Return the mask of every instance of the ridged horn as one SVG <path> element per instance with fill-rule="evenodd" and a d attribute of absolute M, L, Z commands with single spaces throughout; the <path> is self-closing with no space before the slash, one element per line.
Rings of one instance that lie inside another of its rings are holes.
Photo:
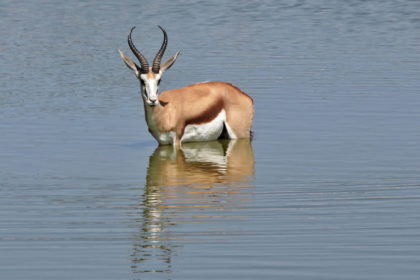
<path fill-rule="evenodd" d="M 131 50 L 140 62 L 141 66 L 140 72 L 142 73 L 146 73 L 149 71 L 149 67 L 148 63 L 146 59 L 141 53 L 135 46 L 132 40 L 132 34 L 133 30 L 137 27 L 133 26 L 135 27 L 132 27 L 128 36 L 128 44 Z"/>
<path fill-rule="evenodd" d="M 158 24 L 158 27 L 162 30 L 164 37 L 163 42 L 160 49 L 159 50 L 156 55 L 153 62 L 152 71 L 157 74 L 158 72 L 159 74 L 161 60 L 163 56 L 167 46 L 168 40 L 167 34 L 165 30 L 160 26 Z"/>

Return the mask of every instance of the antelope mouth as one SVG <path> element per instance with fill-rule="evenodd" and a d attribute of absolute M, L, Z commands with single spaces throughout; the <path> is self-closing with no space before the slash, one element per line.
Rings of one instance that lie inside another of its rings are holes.
<path fill-rule="evenodd" d="M 158 100 L 154 101 L 148 100 L 147 101 L 146 103 L 151 107 L 155 107 L 159 102 Z"/>

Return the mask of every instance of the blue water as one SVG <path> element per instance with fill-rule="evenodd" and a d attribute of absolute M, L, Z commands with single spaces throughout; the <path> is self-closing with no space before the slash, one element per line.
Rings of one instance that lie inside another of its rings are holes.
<path fill-rule="evenodd" d="M 365 279 L 420 279 L 420 30 L 420 1 L 183 1 L 4 1 L 0 2 L 0 62 L 0 279 Z M 208 80 L 230 81 L 255 98 L 254 141 L 200 143 L 185 146 L 182 153 L 174 154 L 170 147 L 159 147 L 146 128 L 137 80 L 119 58 L 118 48 L 129 54 L 126 37 L 131 27 L 137 26 L 133 36 L 137 46 L 151 60 L 163 39 L 157 24 L 164 26 L 170 36 L 166 58 L 182 49 L 182 54 L 163 78 L 161 90 Z"/>

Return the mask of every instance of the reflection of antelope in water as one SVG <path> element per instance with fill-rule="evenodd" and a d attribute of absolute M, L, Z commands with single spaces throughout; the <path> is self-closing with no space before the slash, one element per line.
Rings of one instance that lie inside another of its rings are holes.
<path fill-rule="evenodd" d="M 240 181 L 249 180 L 253 173 L 254 165 L 254 159 L 251 145 L 249 140 L 236 140 L 236 141 L 197 143 L 186 143 L 182 148 L 182 153 L 175 152 L 173 148 L 169 146 L 158 147 L 151 158 L 148 173 L 148 183 L 155 185 L 171 187 L 187 186 L 197 188 L 207 188 L 219 183 L 237 185 Z"/>
<path fill-rule="evenodd" d="M 173 252 L 176 246 L 170 230 L 171 225 L 182 222 L 185 213 L 192 209 L 205 209 L 209 207 L 224 207 L 237 205 L 243 201 L 240 196 L 244 189 L 250 187 L 254 171 L 254 158 L 252 148 L 249 139 L 231 141 L 196 143 L 185 143 L 180 150 L 176 151 L 172 146 L 159 146 L 150 157 L 146 180 L 145 191 L 143 198 L 143 214 L 140 232 L 134 245 L 132 257 L 132 266 L 133 272 L 141 273 L 148 272 L 156 272 L 171 273 L 171 260 L 174 256 Z M 193 217 L 202 221 L 202 217 L 197 217 Z M 149 267 L 153 265 L 160 268 Z"/>

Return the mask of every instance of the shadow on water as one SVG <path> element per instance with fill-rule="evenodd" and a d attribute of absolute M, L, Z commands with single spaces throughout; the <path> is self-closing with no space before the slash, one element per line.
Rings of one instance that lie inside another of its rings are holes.
<path fill-rule="evenodd" d="M 172 146 L 159 146 L 150 157 L 145 186 L 141 204 L 142 211 L 138 223 L 140 230 L 135 240 L 131 256 L 132 262 L 132 272 L 137 273 L 171 273 L 172 261 L 176 254 L 176 249 L 180 246 L 178 241 L 188 239 L 188 234 L 178 234 L 174 228 L 181 223 L 189 223 L 193 222 L 202 223 L 211 218 L 211 209 L 236 207 L 244 202 L 241 196 L 245 189 L 253 188 L 254 162 L 254 156 L 250 140 L 230 140 L 201 143 L 188 143 L 183 145 L 181 151 L 175 151 Z"/>

